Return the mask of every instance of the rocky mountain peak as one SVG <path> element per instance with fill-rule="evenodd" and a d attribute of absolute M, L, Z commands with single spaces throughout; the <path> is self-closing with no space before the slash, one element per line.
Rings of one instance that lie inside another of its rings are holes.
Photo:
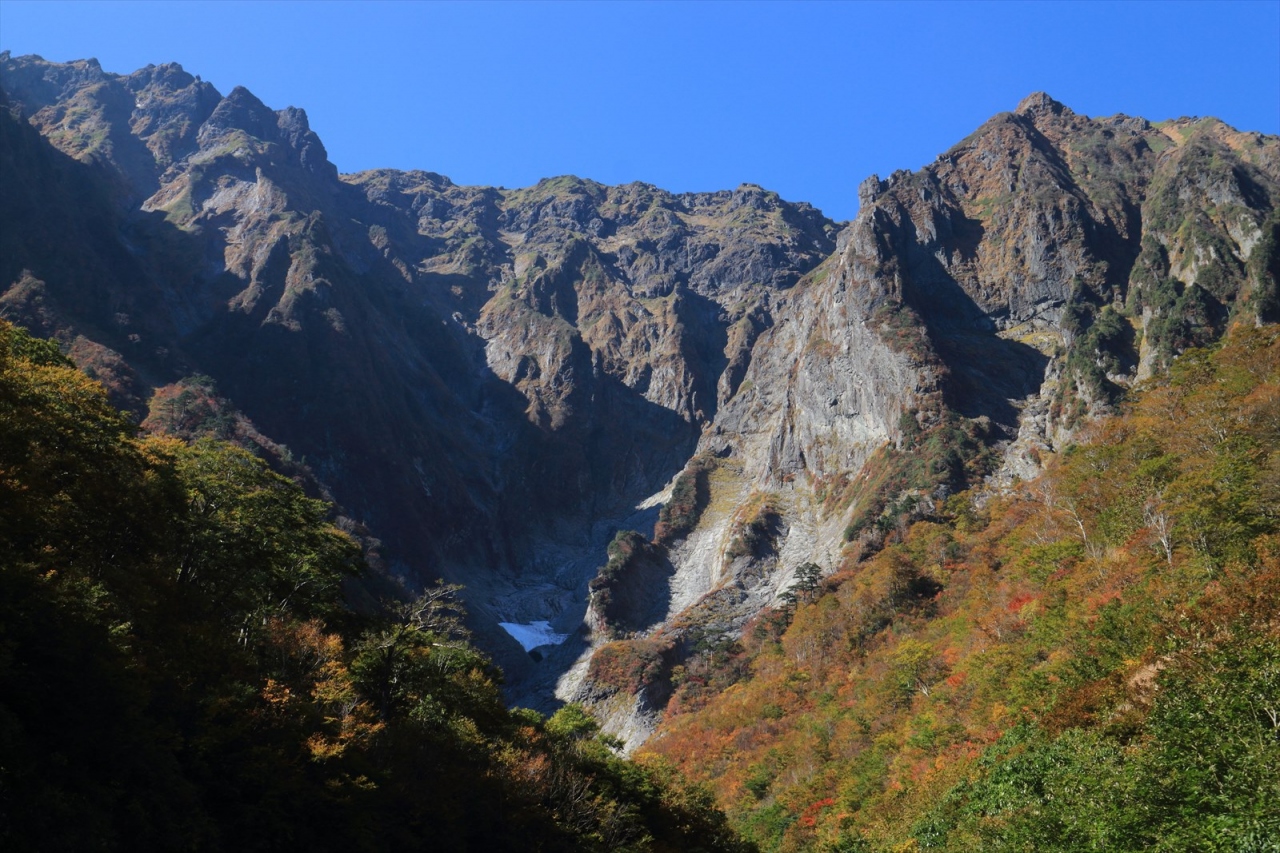
<path fill-rule="evenodd" d="M 1076 115 L 1071 109 L 1042 91 L 1038 91 L 1029 95 L 1019 102 L 1014 111 L 1017 115 L 1036 117 L 1041 115 L 1068 116 Z"/>
<path fill-rule="evenodd" d="M 130 75 L 126 78 L 128 88 L 134 91 L 142 90 L 154 86 L 164 91 L 172 92 L 184 89 L 196 83 L 198 79 L 189 73 L 178 63 L 164 63 L 159 65 L 148 65 Z"/>
<path fill-rule="evenodd" d="M 258 139 L 266 141 L 273 139 L 276 135 L 277 115 L 246 88 L 238 85 L 226 96 L 220 102 L 206 121 L 205 130 L 211 135 L 230 130 L 241 130 Z"/>
<path fill-rule="evenodd" d="M 42 105 L 70 97 L 76 91 L 90 85 L 103 82 L 108 77 L 96 59 L 77 60 L 67 63 L 50 62 L 37 55 L 13 57 L 10 51 L 0 52 L 0 68 L 4 69 L 5 88 L 12 94 L 17 90 L 30 91 Z"/>

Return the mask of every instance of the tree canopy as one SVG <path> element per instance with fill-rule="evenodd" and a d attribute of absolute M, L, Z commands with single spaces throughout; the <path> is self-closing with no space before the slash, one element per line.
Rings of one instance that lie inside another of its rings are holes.
<path fill-rule="evenodd" d="M 466 639 L 456 587 L 435 585 L 374 615 L 358 615 L 343 602 L 343 580 L 367 572 L 359 545 L 329 522 L 333 509 L 244 449 L 220 441 L 139 434 L 109 403 L 103 388 L 76 370 L 53 345 L 0 321 L 0 847 L 10 850 L 157 849 L 222 850 L 745 850 L 707 793 L 687 786 L 665 765 L 640 766 L 621 759 L 578 708 L 550 718 L 504 707 L 498 671 Z"/>

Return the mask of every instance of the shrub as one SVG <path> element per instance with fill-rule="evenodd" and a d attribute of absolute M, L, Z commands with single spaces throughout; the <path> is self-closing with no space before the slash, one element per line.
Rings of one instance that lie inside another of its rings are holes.
<path fill-rule="evenodd" d="M 706 455 L 693 458 L 676 480 L 670 500 L 661 508 L 654 533 L 654 543 L 665 545 L 683 539 L 694 529 L 709 500 L 708 473 L 715 468 L 715 459 Z"/>
<path fill-rule="evenodd" d="M 606 644 L 595 652 L 589 666 L 588 677 L 594 683 L 633 695 L 664 678 L 666 674 L 665 658 L 672 650 L 674 645 L 659 638 L 616 641 Z"/>

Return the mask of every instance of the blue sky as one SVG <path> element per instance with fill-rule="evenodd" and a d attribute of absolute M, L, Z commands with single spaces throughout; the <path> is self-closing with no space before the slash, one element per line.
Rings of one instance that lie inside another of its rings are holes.
<path fill-rule="evenodd" d="M 126 73 L 149 63 L 176 61 L 226 92 L 243 84 L 274 108 L 302 106 L 342 172 L 378 167 L 421 168 L 446 174 L 459 183 L 525 186 L 543 177 L 570 173 L 612 184 L 640 179 L 676 191 L 730 188 L 756 182 L 843 220 L 856 212 L 856 185 L 867 175 L 923 166 L 997 112 L 1011 109 L 1027 94 L 1041 89 L 1088 116 L 1126 113 L 1154 119 L 1213 114 L 1240 128 L 1280 134 L 1280 2 L 1001 3 L 507 3 L 29 2 L 0 0 L 0 48 L 60 61 L 95 56 L 108 71 Z"/>

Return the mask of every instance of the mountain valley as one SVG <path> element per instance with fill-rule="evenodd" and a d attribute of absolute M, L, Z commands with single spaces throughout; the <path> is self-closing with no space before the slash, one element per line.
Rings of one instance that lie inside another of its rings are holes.
<path fill-rule="evenodd" d="M 853 585 L 898 583 L 886 621 L 828 631 L 826 643 L 865 630 L 890 641 L 926 622 L 953 577 L 885 568 L 902 552 L 921 564 L 927 525 L 964 525 L 993 510 L 1030 513 L 1027 491 L 1053 479 L 1063 462 L 1180 369 L 1224 341 L 1273 355 L 1263 338 L 1280 318 L 1280 139 L 1201 119 L 1086 118 L 1040 92 L 989 120 L 922 170 L 865 179 L 856 220 L 842 223 L 751 183 L 720 192 L 672 193 L 644 183 L 613 187 L 566 175 L 520 189 L 461 186 L 434 172 L 379 170 L 340 175 L 301 108 L 271 109 L 242 87 L 224 95 L 173 63 L 114 75 L 92 59 L 64 64 L 0 53 L 0 316 L 56 343 L 148 435 L 231 440 L 336 509 L 332 522 L 362 544 L 372 574 L 343 588 L 357 612 L 417 595 L 437 581 L 460 585 L 475 643 L 503 669 L 508 702 L 548 713 L 569 702 L 587 707 L 624 750 L 662 754 L 696 778 L 704 757 L 688 744 L 722 737 L 733 691 L 786 680 L 770 653 L 815 640 L 818 607 L 862 608 Z M 779 803 L 764 747 L 749 743 L 717 792 L 718 802 L 768 850 L 855 843 L 834 815 L 787 800 L 790 822 L 759 816 Z M 1062 565 L 1109 559 L 1133 543 L 1119 534 L 1096 554 L 1087 531 L 1095 506 L 1047 497 L 1041 503 L 1084 536 Z M 1230 404 L 1246 411 L 1275 378 L 1259 368 L 1248 390 L 1232 384 Z M 1185 559 L 1167 544 L 1165 562 L 1213 560 L 1185 534 Z M 969 527 L 962 538 L 967 560 L 990 543 Z M 759 707 L 809 713 L 775 698 L 757 697 Z M 947 678 L 940 669 L 919 681 L 928 689 Z M 917 700 L 908 681 L 898 709 Z"/>

